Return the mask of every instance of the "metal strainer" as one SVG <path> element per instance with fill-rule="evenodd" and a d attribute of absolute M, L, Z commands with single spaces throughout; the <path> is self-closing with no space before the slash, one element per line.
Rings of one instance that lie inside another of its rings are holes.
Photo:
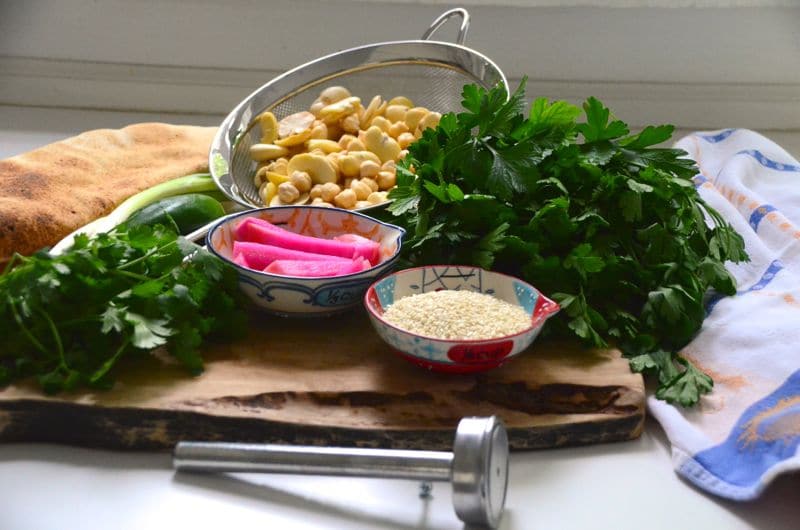
<path fill-rule="evenodd" d="M 335 85 L 345 86 L 354 94 L 368 100 L 378 94 L 388 97 L 405 95 L 416 104 L 441 113 L 459 110 L 463 85 L 473 82 L 488 88 L 498 83 L 506 84 L 505 76 L 489 58 L 463 45 L 469 25 L 469 14 L 465 9 L 457 8 L 445 12 L 434 21 L 419 40 L 395 41 L 372 44 L 341 51 L 299 66 L 269 81 L 243 100 L 223 121 L 212 143 L 209 158 L 210 171 L 219 188 L 232 200 L 246 207 L 263 207 L 253 180 L 257 165 L 249 156 L 249 147 L 259 141 L 260 131 L 254 119 L 264 111 L 270 111 L 279 119 L 296 112 L 307 110 L 324 88 Z M 462 17 L 456 44 L 430 40 L 433 33 L 452 16 Z"/>

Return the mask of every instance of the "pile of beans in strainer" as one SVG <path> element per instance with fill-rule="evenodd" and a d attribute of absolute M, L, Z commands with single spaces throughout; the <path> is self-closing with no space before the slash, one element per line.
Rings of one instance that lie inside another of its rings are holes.
<path fill-rule="evenodd" d="M 386 101 L 379 95 L 374 96 L 366 107 L 344 87 L 335 86 L 324 89 L 307 111 L 291 114 L 278 121 L 271 112 L 264 112 L 257 118 L 261 129 L 261 141 L 250 148 L 250 155 L 259 164 L 253 179 L 265 206 L 308 204 L 353 209 L 368 208 L 385 202 L 396 181 L 395 164 L 407 154 L 406 147 L 420 137 L 424 129 L 438 126 L 441 114 L 413 104 L 407 97 L 399 96 Z"/>

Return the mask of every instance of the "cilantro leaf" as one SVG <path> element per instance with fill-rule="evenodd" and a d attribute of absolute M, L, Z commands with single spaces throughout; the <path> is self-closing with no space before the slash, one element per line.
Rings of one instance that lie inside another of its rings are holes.
<path fill-rule="evenodd" d="M 42 251 L 30 257 L 16 257 L 16 266 L 0 273 L 0 333 L 4 338 L 4 346 L 0 351 L 0 383 L 5 384 L 33 375 L 46 393 L 53 393 L 86 385 L 98 388 L 110 388 L 118 361 L 127 357 L 136 359 L 136 353 L 165 345 L 194 374 L 202 363 L 199 352 L 202 337 L 214 333 L 240 330 L 244 315 L 235 302 L 240 298 L 235 271 L 210 253 L 180 238 L 170 228 L 142 226 L 132 229 L 121 227 L 94 237 L 79 236 L 72 248 L 57 257 Z"/>

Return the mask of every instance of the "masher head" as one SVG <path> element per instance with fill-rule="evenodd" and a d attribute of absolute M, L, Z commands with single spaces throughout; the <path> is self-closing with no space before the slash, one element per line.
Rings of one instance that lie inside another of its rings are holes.
<path fill-rule="evenodd" d="M 458 425 L 454 442 L 452 471 L 453 503 L 457 516 L 466 523 L 496 528 L 503 513 L 508 481 L 508 460 L 509 452 L 507 432 L 502 422 L 495 416 L 463 418 Z"/>

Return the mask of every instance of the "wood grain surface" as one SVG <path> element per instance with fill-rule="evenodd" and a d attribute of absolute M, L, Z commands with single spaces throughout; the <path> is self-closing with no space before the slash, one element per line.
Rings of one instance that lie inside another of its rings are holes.
<path fill-rule="evenodd" d="M 498 414 L 507 425 L 512 449 L 530 449 L 626 440 L 637 437 L 643 428 L 645 391 L 641 375 L 632 374 L 617 350 L 588 350 L 571 343 L 541 340 L 502 367 L 479 375 L 453 375 L 428 372 L 395 356 L 373 331 L 363 311 L 325 319 L 290 320 L 253 313 L 248 337 L 233 344 L 206 347 L 207 370 L 199 377 L 190 377 L 179 366 L 154 359 L 125 363 L 114 390 L 44 396 L 31 384 L 14 385 L 0 392 L 0 442 L 51 442 L 118 449 L 169 449 L 179 440 L 205 440 L 432 449 L 449 449 L 457 422 L 462 416 Z"/>

